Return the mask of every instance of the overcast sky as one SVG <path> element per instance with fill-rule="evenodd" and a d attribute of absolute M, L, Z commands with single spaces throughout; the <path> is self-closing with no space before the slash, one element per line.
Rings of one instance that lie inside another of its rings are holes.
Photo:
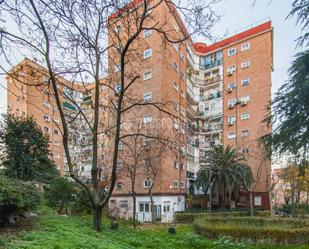
<path fill-rule="evenodd" d="M 216 26 L 214 30 L 215 34 L 221 36 L 225 34 L 233 35 L 233 34 L 258 23 L 264 20 L 270 19 L 274 28 L 274 70 L 272 77 L 273 87 L 272 91 L 275 92 L 283 83 L 288 78 L 287 71 L 293 57 L 297 52 L 295 48 L 295 40 L 300 34 L 300 28 L 295 25 L 295 19 L 285 20 L 286 17 L 291 9 L 291 4 L 292 0 L 256 0 L 255 6 L 252 6 L 253 0 L 222 0 L 216 7 L 217 12 L 222 15 L 221 21 Z M 0 113 L 5 111 L 6 107 L 6 90 L 1 86 L 7 86 L 4 77 L 0 77 L 0 104 Z M 4 65 L 5 63 L 1 57 L 0 60 L 0 64 Z"/>

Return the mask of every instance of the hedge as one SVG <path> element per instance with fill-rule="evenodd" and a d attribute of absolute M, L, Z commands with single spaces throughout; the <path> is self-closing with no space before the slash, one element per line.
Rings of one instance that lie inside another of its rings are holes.
<path fill-rule="evenodd" d="M 40 197 L 37 189 L 30 183 L 2 176 L 0 176 L 0 225 L 6 223 L 8 219 L 11 214 L 16 214 L 35 209 L 39 203 Z"/>
<path fill-rule="evenodd" d="M 250 211 L 235 211 L 231 212 L 199 212 L 193 213 L 181 212 L 177 212 L 175 216 L 175 218 L 176 222 L 181 223 L 193 223 L 193 222 L 196 218 L 213 217 L 245 217 L 250 215 Z M 270 212 L 268 211 L 254 211 L 254 215 L 260 217 L 270 216 Z"/>
<path fill-rule="evenodd" d="M 270 218 L 232 217 L 207 217 L 209 218 L 197 219 L 194 222 L 194 229 L 196 233 L 207 236 L 211 239 L 216 239 L 222 236 L 230 236 L 236 240 L 248 239 L 254 241 L 266 241 L 270 243 L 283 244 L 304 244 L 309 243 L 309 220 L 290 219 Z"/>

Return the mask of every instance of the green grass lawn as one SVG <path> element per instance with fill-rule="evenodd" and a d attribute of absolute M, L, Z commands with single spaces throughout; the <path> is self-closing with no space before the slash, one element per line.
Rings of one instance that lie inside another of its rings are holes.
<path fill-rule="evenodd" d="M 14 235 L 0 234 L 0 249 L 82 249 L 118 249 L 141 248 L 175 249 L 214 248 L 253 248 L 251 249 L 260 248 L 270 249 L 285 248 L 309 248 L 309 246 L 292 246 L 286 247 L 280 246 L 258 245 L 224 245 L 224 243 L 220 246 L 215 246 L 211 241 L 204 237 L 194 234 L 193 230 L 191 225 L 176 225 L 176 235 L 171 235 L 167 233 L 168 225 L 141 225 L 135 230 L 128 225 L 121 222 L 118 231 L 111 231 L 109 228 L 109 221 L 105 219 L 103 230 L 100 234 L 91 229 L 91 222 L 90 217 L 69 217 L 53 215 L 49 212 L 37 218 L 34 228 L 30 231 L 21 232 Z"/>

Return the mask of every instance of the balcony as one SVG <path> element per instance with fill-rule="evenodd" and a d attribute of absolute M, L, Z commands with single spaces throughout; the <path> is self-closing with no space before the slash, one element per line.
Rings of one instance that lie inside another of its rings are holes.
<path fill-rule="evenodd" d="M 77 109 L 75 105 L 74 107 L 74 105 L 70 103 L 65 101 L 63 104 L 63 106 L 64 108 L 72 111 L 76 111 Z"/>

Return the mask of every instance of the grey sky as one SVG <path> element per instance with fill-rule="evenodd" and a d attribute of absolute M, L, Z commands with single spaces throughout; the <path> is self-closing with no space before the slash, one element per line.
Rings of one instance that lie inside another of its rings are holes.
<path fill-rule="evenodd" d="M 232 35 L 245 28 L 264 19 L 271 18 L 274 29 L 274 62 L 275 70 L 272 76 L 273 88 L 274 93 L 287 78 L 287 71 L 293 57 L 296 53 L 295 44 L 295 40 L 300 34 L 300 28 L 295 25 L 295 19 L 285 20 L 285 18 L 291 9 L 291 4 L 292 0 L 256 0 L 256 4 L 253 8 L 252 4 L 253 0 L 222 0 L 216 7 L 217 12 L 222 14 L 221 22 L 216 25 L 215 30 L 216 35 L 221 36 L 225 34 Z M 0 85 L 0 113 L 5 111 L 6 105 L 6 90 Z M 4 77 L 0 77 L 0 84 L 5 86 L 6 84 Z M 0 60 L 0 64 L 4 65 L 5 63 L 1 57 Z"/>

